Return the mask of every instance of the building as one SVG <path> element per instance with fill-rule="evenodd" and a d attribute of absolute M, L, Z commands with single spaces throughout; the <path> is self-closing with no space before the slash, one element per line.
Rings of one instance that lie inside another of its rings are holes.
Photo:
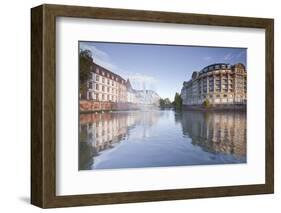
<path fill-rule="evenodd" d="M 87 88 L 83 91 L 84 95 L 80 94 L 80 97 L 85 97 L 88 100 L 93 100 L 103 102 L 127 102 L 127 93 L 126 80 L 125 80 L 120 76 L 108 70 L 103 67 L 93 63 L 91 69 L 91 73 L 90 78 L 87 83 Z"/>
<path fill-rule="evenodd" d="M 127 96 L 127 101 L 128 103 L 132 103 L 136 104 L 140 102 L 139 101 L 136 95 L 136 91 L 133 89 L 129 80 L 128 78 L 126 82 Z"/>
<path fill-rule="evenodd" d="M 200 72 L 194 71 L 192 77 L 189 81 L 183 83 L 183 87 L 181 91 L 181 97 L 183 101 L 183 105 L 185 106 L 200 105 L 207 101 L 212 105 L 231 105 L 229 104 L 245 105 L 247 100 L 247 74 L 246 69 L 244 65 L 240 63 L 233 65 L 223 63 L 219 63 L 210 65 L 204 68 Z"/>
<path fill-rule="evenodd" d="M 135 92 L 137 99 L 138 100 L 140 104 L 145 105 L 150 105 L 159 106 L 160 97 L 155 91 L 151 90 L 135 90 Z"/>

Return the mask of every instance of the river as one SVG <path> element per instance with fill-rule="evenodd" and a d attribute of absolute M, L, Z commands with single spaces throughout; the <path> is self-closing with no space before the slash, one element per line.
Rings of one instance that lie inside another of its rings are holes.
<path fill-rule="evenodd" d="M 218 111 L 214 112 L 188 111 L 176 112 L 172 110 L 146 110 L 142 111 L 126 111 L 99 113 L 85 114 L 80 114 L 79 139 L 79 170 L 113 169 L 128 168 L 160 167 L 175 166 L 202 165 L 246 163 L 246 112 L 240 111 Z"/>

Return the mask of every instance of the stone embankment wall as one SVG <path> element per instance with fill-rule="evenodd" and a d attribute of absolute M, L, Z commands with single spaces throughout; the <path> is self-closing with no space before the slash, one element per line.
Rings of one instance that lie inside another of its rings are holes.
<path fill-rule="evenodd" d="M 212 111 L 229 110 L 246 110 L 246 104 L 219 104 L 215 105 L 211 105 L 207 107 L 205 107 L 202 105 L 183 105 L 182 108 L 184 110 L 193 110 L 208 111 Z"/>
<path fill-rule="evenodd" d="M 129 103 L 122 103 L 106 102 L 102 102 L 86 100 L 80 100 L 79 106 L 80 108 L 80 112 L 93 112 L 104 111 L 123 110 L 129 110 L 138 109 L 141 107 L 137 104 Z"/>

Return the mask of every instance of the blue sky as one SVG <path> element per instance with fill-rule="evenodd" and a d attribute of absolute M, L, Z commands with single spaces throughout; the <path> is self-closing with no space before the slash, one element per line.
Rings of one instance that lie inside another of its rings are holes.
<path fill-rule="evenodd" d="M 189 80 L 193 71 L 199 71 L 206 66 L 215 63 L 228 63 L 232 64 L 239 63 L 246 65 L 246 58 L 247 50 L 244 48 L 227 48 L 209 47 L 189 46 L 167 45 L 134 44 L 124 43 L 89 42 L 88 42 L 80 41 L 79 44 L 79 48 L 91 50 L 94 62 L 102 66 L 119 75 L 125 79 L 129 78 L 134 89 L 151 89 L 155 91 L 163 98 L 167 97 L 173 100 L 175 93 L 181 91 L 183 82 Z"/>

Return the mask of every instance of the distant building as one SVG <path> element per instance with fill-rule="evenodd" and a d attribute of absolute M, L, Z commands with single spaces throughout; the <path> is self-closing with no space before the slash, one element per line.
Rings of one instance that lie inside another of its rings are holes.
<path fill-rule="evenodd" d="M 135 90 L 135 93 L 138 100 L 140 104 L 147 105 L 152 105 L 159 106 L 160 97 L 155 91 L 151 90 Z"/>
<path fill-rule="evenodd" d="M 139 103 L 139 101 L 136 95 L 136 93 L 134 89 L 133 89 L 129 80 L 128 78 L 126 82 L 127 94 L 127 102 L 130 103 Z"/>
<path fill-rule="evenodd" d="M 181 96 L 183 101 L 183 105 L 189 106 L 196 105 L 201 105 L 204 101 L 208 100 L 211 105 L 232 104 L 246 104 L 247 98 L 247 74 L 246 69 L 244 65 L 240 63 L 233 65 L 221 63 L 209 65 L 198 72 L 196 71 L 193 72 L 192 77 L 189 81 L 183 83 L 183 87 L 181 91 Z"/>

